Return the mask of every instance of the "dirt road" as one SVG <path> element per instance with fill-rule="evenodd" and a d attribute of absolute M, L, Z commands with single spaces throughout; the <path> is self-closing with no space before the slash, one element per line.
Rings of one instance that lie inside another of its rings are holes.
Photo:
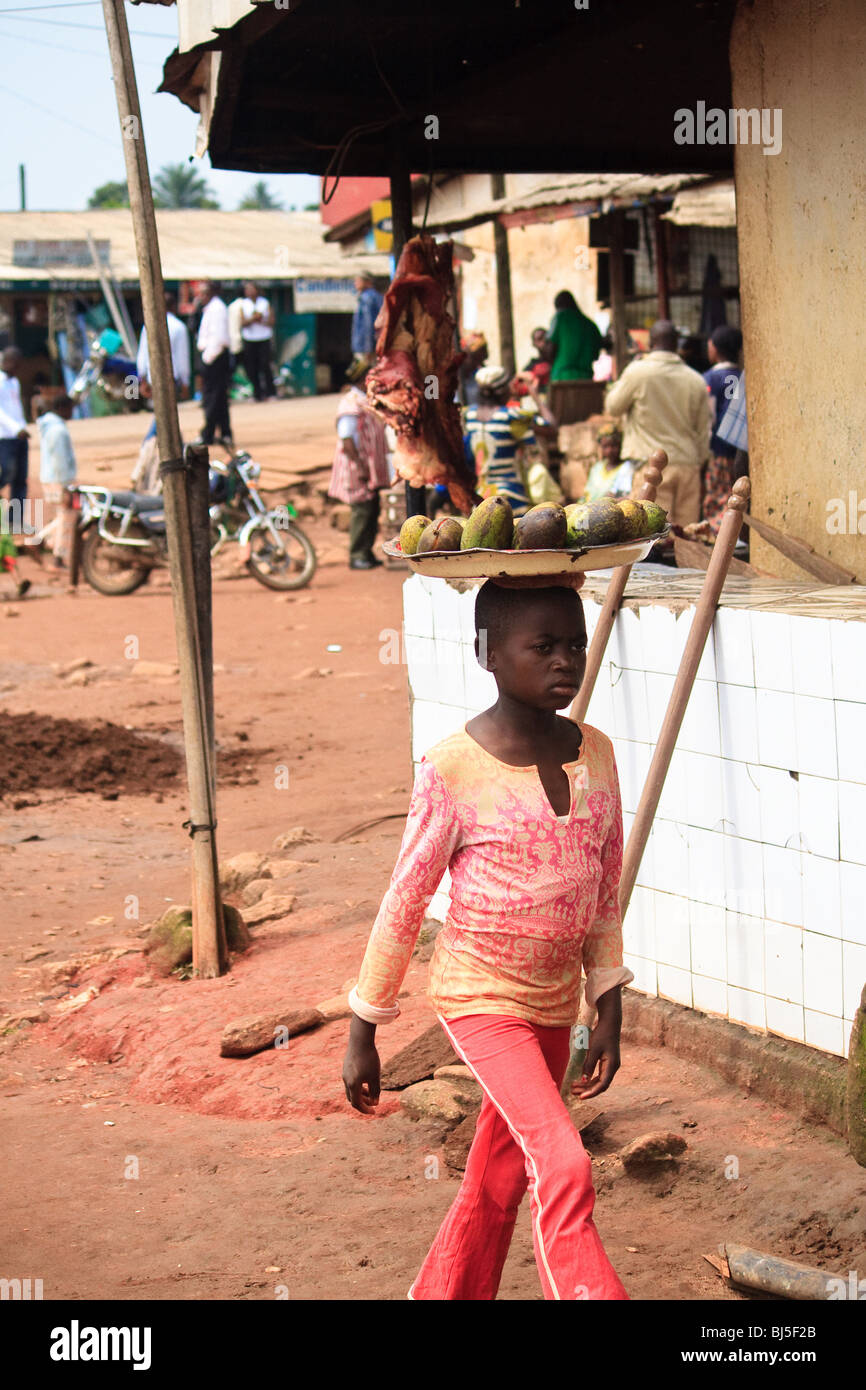
<path fill-rule="evenodd" d="M 40 576 L 25 603 L 0 603 L 0 720 L 24 739 L 6 756 L 53 773 L 20 778 L 0 803 L 0 866 L 5 892 L 0 934 L 0 1014 L 29 1007 L 36 1021 L 7 1027 L 0 1041 L 0 1107 L 5 1139 L 0 1275 L 43 1278 L 46 1298 L 272 1298 L 284 1287 L 292 1298 L 402 1299 L 458 1185 L 441 1158 L 443 1130 L 408 1120 L 391 1094 L 375 1118 L 358 1117 L 346 1104 L 339 1075 L 347 1025 L 340 1021 L 245 1061 L 218 1056 L 224 1023 L 287 1000 L 302 1008 L 336 992 L 355 973 L 398 848 L 411 782 L 406 668 L 381 663 L 382 631 L 401 627 L 401 572 L 349 572 L 345 539 L 324 517 L 303 520 L 321 555 L 313 586 L 286 601 L 246 577 L 218 579 L 214 596 L 217 734 L 223 760 L 218 808 L 220 855 L 271 850 L 275 837 L 298 825 L 313 837 L 287 853 L 300 863 L 293 911 L 255 930 L 253 946 L 220 981 L 154 977 L 141 954 L 141 927 L 188 894 L 187 808 L 182 779 L 170 770 L 181 728 L 177 678 L 135 675 L 135 660 L 174 663 L 171 605 L 165 585 L 150 584 L 128 599 L 106 599 L 83 588 L 75 598 Z M 702 1257 L 728 1238 L 844 1272 L 863 1264 L 864 1176 L 831 1133 L 802 1123 L 662 1050 L 627 1048 L 622 1069 L 585 1141 L 595 1161 L 598 1229 L 634 1299 L 733 1299 Z M 334 398 L 237 408 L 234 430 L 273 470 L 320 480 L 331 456 Z M 143 430 L 136 418 L 82 423 L 76 427 L 81 477 L 125 479 Z M 681 1164 L 650 1180 L 626 1176 L 615 1155 L 631 1138 L 657 1128 L 684 1134 L 689 1146 Z M 402 1017 L 379 1035 L 384 1059 L 431 1023 L 422 961 L 412 961 Z M 540 1298 L 526 1210 L 522 1212 L 500 1297 Z M 144 778 L 135 755 L 102 721 L 157 744 L 163 756 Z M 353 826 L 392 814 L 398 817 L 340 840 Z M 188 405 L 183 429 L 190 438 L 199 418 Z M 83 676 L 64 674 L 76 660 L 92 662 Z M 57 740 L 46 720 L 72 720 Z"/>

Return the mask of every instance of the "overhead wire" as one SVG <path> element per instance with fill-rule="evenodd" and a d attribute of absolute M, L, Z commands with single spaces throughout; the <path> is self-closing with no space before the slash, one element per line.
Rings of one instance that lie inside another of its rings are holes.
<path fill-rule="evenodd" d="M 117 141 L 110 139 L 103 134 L 82 126 L 68 118 L 66 114 L 50 109 L 14 90 L 0 84 L 0 92 L 4 92 L 54 119 L 62 122 L 67 126 L 71 127 L 117 149 Z"/>

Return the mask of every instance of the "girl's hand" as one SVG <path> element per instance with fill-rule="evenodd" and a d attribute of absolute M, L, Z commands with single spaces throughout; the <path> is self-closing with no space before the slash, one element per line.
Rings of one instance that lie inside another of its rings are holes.
<path fill-rule="evenodd" d="M 583 1100 L 599 1095 L 608 1088 L 621 1064 L 620 1057 L 620 1031 L 618 1025 L 599 1022 L 591 1034 L 581 1078 L 572 1084 L 572 1094 Z"/>
<path fill-rule="evenodd" d="M 364 1114 L 372 1114 L 379 1102 L 380 1090 L 380 1059 L 372 1038 L 367 1041 L 359 1040 L 351 1036 L 344 1059 L 342 1074 L 346 1095 L 353 1108 Z"/>

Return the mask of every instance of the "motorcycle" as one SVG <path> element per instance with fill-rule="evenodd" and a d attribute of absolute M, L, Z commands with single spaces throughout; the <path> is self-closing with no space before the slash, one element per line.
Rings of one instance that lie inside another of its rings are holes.
<path fill-rule="evenodd" d="M 144 408 L 145 402 L 141 393 L 136 363 L 121 356 L 111 355 L 97 338 L 91 341 L 89 357 L 83 362 L 69 392 L 70 398 L 77 403 L 86 399 L 93 387 L 98 384 L 107 398 L 112 401 L 121 403 L 127 410 L 134 411 Z"/>
<path fill-rule="evenodd" d="M 215 556 L 231 541 L 245 548 L 248 571 L 265 587 L 280 590 L 292 590 L 307 586 L 316 570 L 317 558 L 312 543 L 297 524 L 295 508 L 288 502 L 275 509 L 267 509 L 254 483 L 262 470 L 246 451 L 238 451 L 226 463 L 210 462 L 210 485 L 211 557 Z M 79 484 L 74 492 L 82 514 L 77 527 L 82 534 L 81 569 L 88 583 L 100 593 L 113 596 L 132 593 L 146 582 L 152 569 L 167 565 L 168 557 L 163 496 Z"/>

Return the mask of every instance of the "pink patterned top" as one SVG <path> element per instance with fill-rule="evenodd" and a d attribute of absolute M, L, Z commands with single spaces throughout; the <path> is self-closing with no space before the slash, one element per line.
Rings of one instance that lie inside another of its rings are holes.
<path fill-rule="evenodd" d="M 352 1010 L 374 1024 L 389 1021 L 399 1013 L 397 998 L 425 912 L 446 868 L 451 874 L 451 902 L 431 960 L 428 992 L 438 1014 L 447 1019 L 473 1013 L 502 1013 L 547 1026 L 571 1026 L 578 1016 L 583 968 L 588 1002 L 593 1005 L 602 993 L 635 977 L 623 964 L 618 892 L 623 842 L 619 787 L 612 742 L 598 730 L 585 724 L 579 758 L 563 765 L 572 788 L 569 816 L 556 817 L 535 766 L 515 766 L 498 761 L 463 729 L 432 747 L 419 764 L 399 856 L 369 938 L 357 984 L 348 996 Z"/>

